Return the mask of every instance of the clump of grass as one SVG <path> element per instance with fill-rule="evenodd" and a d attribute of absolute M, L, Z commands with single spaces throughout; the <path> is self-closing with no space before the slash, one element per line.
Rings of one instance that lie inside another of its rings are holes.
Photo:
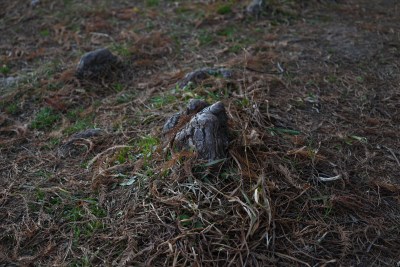
<path fill-rule="evenodd" d="M 115 52 L 122 57 L 128 57 L 132 55 L 132 53 L 129 48 L 127 44 L 115 44 L 115 45 L 111 47 L 111 50 Z"/>
<path fill-rule="evenodd" d="M 132 158 L 132 154 L 130 153 L 132 149 L 133 148 L 128 147 L 124 147 L 126 148 L 121 149 L 117 155 L 116 158 L 116 163 L 121 164 L 125 163 L 126 162 L 131 158 Z"/>
<path fill-rule="evenodd" d="M 124 88 L 124 86 L 120 83 L 115 83 L 113 86 L 114 90 L 117 92 L 121 92 Z"/>
<path fill-rule="evenodd" d="M 199 44 L 202 46 L 211 44 L 214 40 L 215 39 L 212 34 L 211 34 L 207 32 L 201 32 L 198 38 Z"/>
<path fill-rule="evenodd" d="M 30 127 L 33 129 L 39 130 L 43 130 L 48 129 L 54 126 L 59 119 L 61 118 L 59 114 L 55 113 L 55 111 L 50 108 L 46 107 L 42 109 L 36 114 L 36 115 L 35 119 L 31 122 Z"/>
<path fill-rule="evenodd" d="M 232 13 L 232 11 L 231 4 L 224 4 L 226 5 L 222 5 L 217 8 L 217 13 L 221 15 L 225 15 L 231 13 Z"/>
<path fill-rule="evenodd" d="M 45 29 L 39 32 L 39 33 L 41 37 L 46 37 L 50 35 L 50 31 L 47 29 Z"/>
<path fill-rule="evenodd" d="M 10 114 L 14 115 L 18 113 L 19 111 L 18 105 L 16 103 L 12 103 L 8 105 L 5 109 L 5 111 L 9 114 Z"/>
<path fill-rule="evenodd" d="M 93 123 L 92 123 L 90 118 L 86 118 L 82 119 L 79 119 L 72 125 L 64 130 L 64 134 L 65 133 L 68 135 L 82 131 L 94 127 Z"/>
<path fill-rule="evenodd" d="M 238 53 L 242 51 L 243 49 L 243 47 L 241 45 L 237 44 L 234 45 L 229 48 L 230 53 L 231 52 L 234 53 Z"/>
<path fill-rule="evenodd" d="M 171 94 L 167 95 L 161 96 L 163 95 L 152 97 L 154 98 L 150 99 L 150 102 L 154 108 L 160 108 L 168 104 L 173 103 L 176 99 L 177 98 L 173 95 L 169 95 Z"/>
<path fill-rule="evenodd" d="M 159 5 L 160 4 L 159 0 L 147 0 L 146 3 L 147 6 L 150 7 L 155 7 Z"/>
<path fill-rule="evenodd" d="M 234 27 L 228 26 L 230 27 L 225 27 L 227 28 L 222 29 L 216 33 L 220 36 L 224 36 L 227 37 L 232 38 L 236 32 L 236 29 Z"/>
<path fill-rule="evenodd" d="M 65 129 L 64 133 L 68 135 L 88 129 L 94 127 L 94 124 L 92 123 L 93 117 L 92 115 L 87 116 L 83 118 L 82 117 L 81 113 L 83 112 L 83 108 L 80 107 L 78 108 L 67 111 L 66 117 L 72 122 L 72 125 Z"/>
<path fill-rule="evenodd" d="M 119 94 L 116 98 L 116 102 L 117 104 L 121 104 L 126 103 L 132 101 L 135 97 L 135 93 L 130 92 L 124 93 L 126 92 Z"/>
<path fill-rule="evenodd" d="M 6 75 L 10 72 L 10 68 L 6 65 L 4 65 L 0 67 L 0 73 L 4 74 L 2 75 Z"/>
<path fill-rule="evenodd" d="M 83 113 L 83 108 L 79 107 L 78 108 L 69 110 L 66 114 L 66 116 L 69 120 L 74 121 L 76 121 L 79 117 L 79 115 L 82 111 Z"/>
<path fill-rule="evenodd" d="M 142 137 L 138 142 L 138 146 L 140 149 L 142 155 L 143 153 L 144 158 L 150 158 L 156 147 L 159 143 L 159 139 L 153 136 L 144 136 L 146 137 Z"/>

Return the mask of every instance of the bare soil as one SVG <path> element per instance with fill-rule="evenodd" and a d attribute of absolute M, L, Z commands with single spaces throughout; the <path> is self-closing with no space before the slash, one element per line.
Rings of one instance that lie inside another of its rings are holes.
<path fill-rule="evenodd" d="M 245 14 L 246 1 L 207 1 L 41 0 L 35 6 L 29 1 L 16 0 L 0 2 L 0 78 L 16 77 L 17 83 L 12 86 L 0 84 L 0 266 L 355 266 L 399 266 L 400 260 L 400 4 L 397 0 L 274 1 L 258 16 Z M 176 151 L 170 148 L 171 137 L 163 137 L 162 128 L 167 119 L 184 108 L 192 97 L 211 103 L 223 101 L 228 114 L 230 139 L 228 157 L 222 161 L 205 162 L 197 158 L 195 151 Z M 123 61 L 123 68 L 102 81 L 80 81 L 73 76 L 79 59 L 84 53 L 106 46 Z M 182 89 L 179 85 L 185 74 L 203 67 L 222 67 L 232 70 L 233 77 L 212 76 Z"/>

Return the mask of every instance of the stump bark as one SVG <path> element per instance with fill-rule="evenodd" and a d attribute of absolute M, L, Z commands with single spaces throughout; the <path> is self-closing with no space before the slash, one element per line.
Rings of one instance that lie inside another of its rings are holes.
<path fill-rule="evenodd" d="M 164 126 L 163 130 L 164 134 L 167 134 L 173 130 L 177 131 L 173 138 L 173 148 L 177 150 L 193 150 L 197 152 L 199 158 L 209 161 L 225 158 L 227 155 L 227 151 L 229 143 L 228 130 L 227 121 L 228 123 L 228 117 L 226 113 L 225 108 L 221 101 L 209 106 L 206 102 L 199 100 L 191 100 L 185 111 L 176 114 L 169 119 Z M 179 123 L 183 115 L 190 116 L 192 115 L 191 119 L 184 125 L 180 125 Z M 175 129 L 175 127 L 179 127 L 179 129 Z"/>

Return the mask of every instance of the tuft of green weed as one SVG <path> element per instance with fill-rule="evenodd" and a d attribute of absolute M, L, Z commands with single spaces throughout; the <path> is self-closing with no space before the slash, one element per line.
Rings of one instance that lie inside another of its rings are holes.
<path fill-rule="evenodd" d="M 232 13 L 232 9 L 231 4 L 223 4 L 225 5 L 220 5 L 217 9 L 217 13 L 221 15 L 225 15 L 231 13 Z"/>
<path fill-rule="evenodd" d="M 116 157 L 116 163 L 118 164 L 122 164 L 126 162 L 131 158 L 133 157 L 131 153 L 132 148 L 130 147 L 126 147 L 122 149 L 121 149 L 118 153 Z"/>
<path fill-rule="evenodd" d="M 155 108 L 160 108 L 168 104 L 170 104 L 176 101 L 176 97 L 174 95 L 168 94 L 169 95 L 164 95 L 156 96 L 150 99 L 150 101 L 151 105 Z"/>
<path fill-rule="evenodd" d="M 78 108 L 70 110 L 67 112 L 66 116 L 73 124 L 64 130 L 64 133 L 68 135 L 88 129 L 94 127 L 94 124 L 92 123 L 93 117 L 91 115 L 84 118 L 81 118 L 81 113 L 83 112 L 83 108 L 82 107 L 78 107 Z"/>
<path fill-rule="evenodd" d="M 146 0 L 146 5 L 149 7 L 155 7 L 159 5 L 160 3 L 160 1 L 158 0 Z"/>
<path fill-rule="evenodd" d="M 94 124 L 91 122 L 91 118 L 83 118 L 85 119 L 80 119 L 76 120 L 74 124 L 64 130 L 64 133 L 68 135 L 82 131 L 90 128 L 94 128 Z"/>
<path fill-rule="evenodd" d="M 6 75 L 10 72 L 10 68 L 6 65 L 4 65 L 0 67 L 0 73 L 4 74 L 2 75 Z"/>
<path fill-rule="evenodd" d="M 114 90 L 117 92 L 121 92 L 124 88 L 124 86 L 120 83 L 115 83 L 113 86 Z"/>
<path fill-rule="evenodd" d="M 40 110 L 36 115 L 35 119 L 31 122 L 30 126 L 32 129 L 41 130 L 49 129 L 49 128 L 53 127 L 55 123 L 61 119 L 60 115 L 55 112 L 55 111 L 48 107 L 45 107 Z"/>
<path fill-rule="evenodd" d="M 67 266 L 74 267 L 89 267 L 93 265 L 90 262 L 90 258 L 89 260 L 88 256 L 85 256 L 79 259 L 76 259 L 72 260 L 72 262 Z"/>
<path fill-rule="evenodd" d="M 239 106 L 241 108 L 246 108 L 250 106 L 250 101 L 247 97 L 243 97 L 243 98 L 236 100 L 236 102 Z"/>
<path fill-rule="evenodd" d="M 37 188 L 36 191 L 36 201 L 39 203 L 43 203 L 45 201 L 46 193 L 42 190 L 39 188 Z"/>
<path fill-rule="evenodd" d="M 127 44 L 114 44 L 110 49 L 115 52 L 119 55 L 123 57 L 128 57 L 132 55 L 132 53 L 129 48 Z"/>
<path fill-rule="evenodd" d="M 236 44 L 232 46 L 228 49 L 230 51 L 228 52 L 236 53 L 234 54 L 241 52 L 243 50 L 243 46 L 238 44 Z"/>
<path fill-rule="evenodd" d="M 144 159 L 149 159 L 159 143 L 159 139 L 153 136 L 148 135 L 143 137 L 137 142 L 137 146 L 139 147 L 140 154 L 142 155 Z"/>
<path fill-rule="evenodd" d="M 213 35 L 208 32 L 203 31 L 202 33 L 201 31 L 198 37 L 199 44 L 202 46 L 208 45 L 212 43 L 215 39 Z"/>
<path fill-rule="evenodd" d="M 76 121 L 79 117 L 81 112 L 83 112 L 83 108 L 81 107 L 77 107 L 79 108 L 68 110 L 68 113 L 67 111 L 66 116 L 69 120 L 74 121 Z"/>
<path fill-rule="evenodd" d="M 178 216 L 178 219 L 180 223 L 183 227 L 187 227 L 191 226 L 192 223 L 191 216 L 187 214 L 182 214 Z"/>
<path fill-rule="evenodd" d="M 14 115 L 18 113 L 19 111 L 18 105 L 16 103 L 12 103 L 8 105 L 5 109 L 5 111 L 9 114 L 10 114 Z"/>
<path fill-rule="evenodd" d="M 217 34 L 220 36 L 224 36 L 229 38 L 232 39 L 236 32 L 236 29 L 234 27 L 230 26 L 228 27 L 227 27 L 218 31 Z"/>
<path fill-rule="evenodd" d="M 333 84 L 337 82 L 338 80 L 337 76 L 333 74 L 331 74 L 327 76 L 325 80 L 329 83 Z"/>
<path fill-rule="evenodd" d="M 50 35 L 50 31 L 47 29 L 43 29 L 45 30 L 41 30 L 39 33 L 41 37 L 46 37 Z"/>
<path fill-rule="evenodd" d="M 51 138 L 44 147 L 48 149 L 51 149 L 55 147 L 61 143 L 61 142 L 60 138 Z"/>
<path fill-rule="evenodd" d="M 127 92 L 127 94 L 126 92 L 119 94 L 116 98 L 116 102 L 117 104 L 121 104 L 126 103 L 132 101 L 135 97 L 136 96 L 135 93 Z"/>
<path fill-rule="evenodd" d="M 361 76 L 357 76 L 356 79 L 357 82 L 360 83 L 364 82 L 364 78 Z"/>

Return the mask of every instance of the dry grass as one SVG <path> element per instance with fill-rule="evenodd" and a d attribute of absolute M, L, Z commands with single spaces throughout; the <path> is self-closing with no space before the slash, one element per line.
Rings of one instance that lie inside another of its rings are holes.
<path fill-rule="evenodd" d="M 40 1 L 39 6 L 33 8 L 19 2 L 4 5 L 1 21 L 10 26 L 1 26 L 0 61 L 11 70 L 7 74 L 21 77 L 20 83 L 0 99 L 0 265 L 15 264 L 21 266 L 393 266 L 400 263 L 400 194 L 399 81 L 398 46 L 399 4 L 395 1 L 383 1 L 381 5 L 372 5 L 367 1 L 355 0 L 344 3 L 276 1 L 271 11 L 256 18 L 243 17 L 241 2 L 196 3 L 183 1 L 176 5 L 167 1 L 145 1 L 129 6 L 123 1 L 90 3 Z M 168 139 L 162 136 L 161 129 L 167 118 L 184 107 L 190 98 L 201 98 L 211 102 L 222 100 L 227 108 L 231 141 L 228 156 L 223 163 L 211 164 L 198 160 L 193 152 L 175 152 L 168 149 Z M 112 78 L 98 83 L 81 83 L 72 76 L 81 53 L 105 45 L 124 60 L 124 68 Z M 180 88 L 176 86 L 185 73 L 203 66 L 226 66 L 234 71 L 232 78 L 211 77 L 192 87 Z M 95 133 L 85 130 L 99 128 Z"/>

